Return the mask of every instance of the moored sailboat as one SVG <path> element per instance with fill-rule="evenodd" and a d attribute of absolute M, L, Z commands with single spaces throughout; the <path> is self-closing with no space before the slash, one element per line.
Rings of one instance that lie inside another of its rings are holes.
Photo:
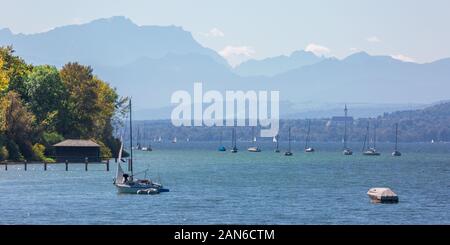
<path fill-rule="evenodd" d="M 250 152 L 261 152 L 261 148 L 260 150 L 259 146 L 255 145 L 256 146 L 252 146 L 247 149 Z M 255 129 L 254 131 L 254 127 L 252 127 L 252 140 L 253 144 L 257 144 L 256 143 L 257 140 L 255 135 L 254 133 Z"/>
<path fill-rule="evenodd" d="M 159 183 L 154 182 L 150 179 L 145 178 L 139 179 L 134 177 L 138 174 L 134 174 L 133 169 L 133 154 L 132 123 L 132 115 L 131 98 L 129 102 L 130 118 L 130 157 L 128 160 L 130 173 L 125 173 L 121 166 L 121 162 L 125 160 L 122 159 L 123 145 L 123 141 L 122 141 L 118 156 L 117 168 L 116 177 L 113 183 L 116 187 L 119 193 L 136 194 L 157 194 L 161 192 L 168 192 L 170 189 L 166 189 Z M 148 169 L 142 172 L 146 174 L 148 171 Z"/>
<path fill-rule="evenodd" d="M 310 153 L 315 152 L 315 149 L 310 146 L 309 147 L 310 135 L 310 128 L 311 120 L 308 120 L 307 133 L 307 135 L 305 141 L 305 146 L 304 150 L 306 153 Z"/>
<path fill-rule="evenodd" d="M 285 153 L 284 155 L 287 156 L 292 156 L 293 154 L 291 150 L 291 127 L 289 127 L 288 138 L 288 149 Z"/>
<path fill-rule="evenodd" d="M 395 148 L 393 152 L 392 151 L 392 156 L 400 156 L 402 155 L 400 151 L 398 149 L 398 123 L 396 123 L 395 126 Z"/>
<path fill-rule="evenodd" d="M 237 145 L 236 140 L 237 142 L 236 135 L 236 129 L 234 126 L 232 133 L 232 149 L 230 150 L 232 154 L 233 153 L 237 153 L 238 151 Z"/>
<path fill-rule="evenodd" d="M 373 145 L 374 146 L 370 147 L 368 142 L 370 130 L 370 126 L 369 121 L 367 125 L 366 133 L 363 146 L 363 155 L 370 156 L 379 156 L 380 154 L 376 149 L 376 127 L 374 127 L 374 134 Z M 367 145 L 367 150 L 366 148 Z"/>
<path fill-rule="evenodd" d="M 280 153 L 279 146 L 279 136 L 278 134 L 274 137 L 273 138 L 273 142 L 276 143 L 276 147 L 274 151 L 276 153 Z"/>
<path fill-rule="evenodd" d="M 352 149 L 347 147 L 347 122 L 348 118 L 347 114 L 348 112 L 347 105 L 345 105 L 344 112 L 345 112 L 344 123 L 344 129 L 343 146 L 343 155 L 352 155 L 353 153 Z"/>

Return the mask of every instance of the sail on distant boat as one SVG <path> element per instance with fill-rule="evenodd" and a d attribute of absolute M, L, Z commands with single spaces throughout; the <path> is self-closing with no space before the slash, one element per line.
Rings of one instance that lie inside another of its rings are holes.
<path fill-rule="evenodd" d="M 248 148 L 249 153 L 250 152 L 261 152 L 261 150 L 259 146 L 255 145 Z M 252 138 L 253 143 L 256 143 L 257 140 L 256 139 L 254 127 L 252 127 L 252 134 L 253 140 Z"/>
<path fill-rule="evenodd" d="M 177 138 L 175 136 L 172 141 L 172 143 L 177 143 Z"/>
<path fill-rule="evenodd" d="M 309 147 L 310 137 L 310 128 L 311 120 L 308 120 L 307 133 L 306 139 L 305 142 L 305 146 L 304 151 L 307 153 L 311 153 L 315 151 L 315 149 L 310 146 Z"/>
<path fill-rule="evenodd" d="M 276 153 L 280 153 L 279 146 L 279 135 L 276 135 L 273 139 L 276 144 L 276 147 L 274 151 Z"/>

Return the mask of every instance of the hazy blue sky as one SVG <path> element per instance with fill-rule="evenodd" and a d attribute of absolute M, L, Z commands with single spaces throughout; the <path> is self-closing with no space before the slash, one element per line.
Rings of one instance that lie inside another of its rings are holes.
<path fill-rule="evenodd" d="M 72 1 L 54 0 L 27 1 L 23 0 L 0 0 L 0 27 L 8 27 L 15 33 L 33 33 L 45 31 L 58 26 L 79 23 L 85 23 L 98 18 L 119 15 L 127 16 L 139 25 L 178 25 L 191 32 L 200 43 L 219 52 L 234 63 L 248 57 L 261 58 L 283 54 L 288 54 L 295 50 L 308 49 L 318 53 L 341 58 L 358 50 L 364 50 L 371 54 L 391 55 L 401 59 L 419 62 L 427 62 L 450 56 L 450 0 L 429 0 L 425 1 L 405 0 L 327 0 L 302 1 L 296 0 L 274 1 L 252 0 L 228 0 L 224 1 L 192 0 L 188 1 L 176 0 L 155 1 L 143 0 L 76 0 Z"/>

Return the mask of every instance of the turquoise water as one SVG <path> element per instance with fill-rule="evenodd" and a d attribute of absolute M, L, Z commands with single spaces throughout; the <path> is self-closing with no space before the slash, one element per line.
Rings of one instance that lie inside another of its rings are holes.
<path fill-rule="evenodd" d="M 50 166 L 45 173 L 42 165 L 29 166 L 25 173 L 22 166 L 9 167 L 8 171 L 0 170 L 0 224 L 7 224 L 450 224 L 450 144 L 410 144 L 402 146 L 404 156 L 396 158 L 390 156 L 391 145 L 379 145 L 383 155 L 379 157 L 360 156 L 359 145 L 354 145 L 355 156 L 342 156 L 339 151 L 339 144 L 316 144 L 317 153 L 305 154 L 299 150 L 302 144 L 294 144 L 294 157 L 287 157 L 273 152 L 271 144 L 262 144 L 262 153 L 248 153 L 240 142 L 240 153 L 216 152 L 217 144 L 192 142 L 188 143 L 154 145 L 154 152 L 136 152 L 135 167 L 137 171 L 150 167 L 152 177 L 156 179 L 160 176 L 162 183 L 172 191 L 153 196 L 135 195 L 118 195 L 112 183 L 116 168 L 112 166 L 110 172 L 104 171 L 105 166 L 89 166 L 89 172 L 84 172 L 84 165 L 70 165 L 70 171 L 64 171 L 64 165 Z M 366 193 L 370 187 L 391 187 L 399 195 L 400 203 L 391 205 L 370 203 Z"/>

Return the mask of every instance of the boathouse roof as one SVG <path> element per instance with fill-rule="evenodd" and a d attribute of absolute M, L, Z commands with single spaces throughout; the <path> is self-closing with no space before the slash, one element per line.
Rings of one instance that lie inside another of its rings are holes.
<path fill-rule="evenodd" d="M 70 139 L 69 139 L 63 141 L 53 145 L 55 147 L 99 147 L 101 146 L 91 140 Z"/>

